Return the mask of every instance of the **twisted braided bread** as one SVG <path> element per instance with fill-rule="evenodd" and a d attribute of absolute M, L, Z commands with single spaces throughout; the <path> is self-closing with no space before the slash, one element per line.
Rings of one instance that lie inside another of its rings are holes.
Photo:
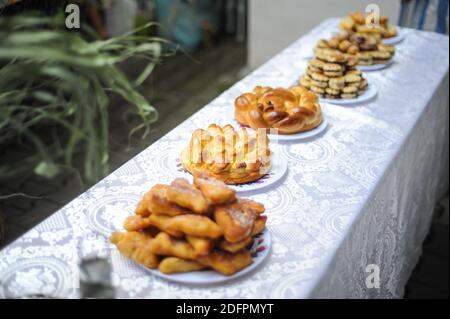
<path fill-rule="evenodd" d="M 288 89 L 256 86 L 252 93 L 244 93 L 235 100 L 235 117 L 238 122 L 243 125 L 249 126 L 254 129 L 263 128 L 277 128 L 279 134 L 292 134 L 310 130 L 318 126 L 322 121 L 322 112 L 319 104 L 317 95 L 300 86 L 292 86 Z"/>
<path fill-rule="evenodd" d="M 228 184 L 240 184 L 254 181 L 267 174 L 270 168 L 270 153 L 267 135 L 257 131 L 249 134 L 245 128 L 237 133 L 231 125 L 226 125 L 222 127 L 212 123 L 206 130 L 198 129 L 193 132 L 188 146 L 182 151 L 180 159 L 184 168 L 190 172 L 206 170 L 209 175 L 215 178 L 219 179 Z"/>

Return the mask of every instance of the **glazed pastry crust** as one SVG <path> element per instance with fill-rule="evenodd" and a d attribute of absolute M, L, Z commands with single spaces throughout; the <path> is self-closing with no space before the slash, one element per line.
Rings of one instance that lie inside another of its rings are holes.
<path fill-rule="evenodd" d="M 317 95 L 301 86 L 292 86 L 288 89 L 257 86 L 252 92 L 241 95 L 235 101 L 235 117 L 238 122 L 243 125 L 249 126 L 254 129 L 263 128 L 277 128 L 279 134 L 293 134 L 310 130 L 318 126 L 322 122 L 323 116 Z"/>

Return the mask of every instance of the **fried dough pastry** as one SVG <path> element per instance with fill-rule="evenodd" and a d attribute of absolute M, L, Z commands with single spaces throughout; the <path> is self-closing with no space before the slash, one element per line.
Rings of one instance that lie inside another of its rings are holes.
<path fill-rule="evenodd" d="M 126 218 L 126 219 L 124 223 L 124 228 L 129 231 L 136 231 L 145 229 L 152 225 L 152 224 L 149 217 L 144 217 L 140 215 L 131 215 Z"/>
<path fill-rule="evenodd" d="M 197 170 L 207 171 L 210 176 L 220 180 L 227 184 L 240 184 L 254 181 L 262 177 L 270 171 L 270 155 L 269 142 L 266 131 L 262 132 L 257 131 L 249 133 L 244 127 L 238 132 L 230 125 L 226 125 L 222 127 L 215 124 L 210 124 L 206 130 L 200 129 L 195 130 L 188 145 L 182 152 L 180 156 L 181 162 L 184 168 L 192 173 Z"/>
<path fill-rule="evenodd" d="M 124 222 L 124 226 L 127 232 L 116 232 L 110 235 L 110 240 L 117 248 L 121 254 L 142 265 L 149 268 L 158 268 L 163 273 L 168 274 L 202 270 L 211 268 L 225 275 L 231 275 L 253 263 L 250 249 L 255 237 L 264 230 L 267 217 L 262 215 L 265 211 L 264 205 L 249 199 L 238 198 L 235 191 L 227 187 L 225 183 L 215 179 L 204 171 L 194 171 L 194 186 L 184 179 L 176 179 L 169 185 L 158 184 L 145 194 L 139 203 L 134 215 L 128 216 Z"/>
<path fill-rule="evenodd" d="M 224 204 L 230 202 L 236 201 L 236 191 L 228 186 L 223 182 L 219 180 L 213 178 L 209 176 L 207 172 L 203 170 L 195 170 L 193 173 L 194 179 L 193 181 L 195 186 L 210 200 L 212 204 Z"/>
<path fill-rule="evenodd" d="M 252 258 L 250 252 L 247 250 L 242 250 L 234 254 L 224 252 L 217 250 L 213 250 L 209 255 L 200 257 L 196 260 L 200 263 L 206 266 L 208 266 L 221 273 L 225 275 L 231 275 L 243 269 L 252 263 Z"/>
<path fill-rule="evenodd" d="M 170 187 L 169 185 L 157 184 L 151 189 L 148 200 L 147 205 L 149 211 L 154 214 L 162 214 L 164 215 L 175 216 L 188 213 L 190 211 L 186 209 L 179 206 L 174 203 L 170 202 L 168 198 L 168 190 Z"/>
<path fill-rule="evenodd" d="M 249 126 L 254 129 L 263 128 L 273 128 L 278 129 L 278 134 L 293 134 L 310 130 L 318 126 L 322 122 L 323 116 L 317 95 L 300 86 L 292 86 L 287 89 L 256 86 L 252 92 L 241 95 L 235 101 L 235 118 L 240 124 Z"/>
<path fill-rule="evenodd" d="M 149 191 L 146 193 L 145 193 L 143 197 L 139 202 L 135 210 L 135 214 L 140 215 L 144 217 L 150 215 L 150 211 L 148 207 L 149 201 L 151 196 L 151 192 Z"/>
<path fill-rule="evenodd" d="M 238 202 L 229 205 L 216 207 L 214 214 L 215 220 L 216 222 L 223 230 L 225 240 L 231 243 L 235 243 L 241 241 L 250 236 L 252 231 L 257 214 L 254 210 L 248 208 L 243 205 L 238 201 Z"/>
<path fill-rule="evenodd" d="M 192 246 L 199 256 L 203 256 L 208 254 L 212 249 L 215 243 L 215 241 L 209 238 L 205 238 L 187 235 L 186 234 L 186 239 L 188 243 Z"/>
<path fill-rule="evenodd" d="M 251 234 L 251 236 L 255 236 L 261 233 L 265 228 L 266 223 L 267 219 L 267 216 L 259 216 L 255 221 Z"/>
<path fill-rule="evenodd" d="M 165 257 L 160 263 L 158 269 L 163 273 L 168 274 L 185 272 L 196 271 L 202 270 L 207 268 L 207 266 L 201 264 L 195 261 L 182 259 L 175 257 Z"/>
<path fill-rule="evenodd" d="M 218 242 L 217 247 L 222 250 L 232 253 L 235 253 L 245 248 L 250 245 L 253 241 L 253 237 L 248 237 L 236 243 L 231 243 L 224 240 Z"/>
<path fill-rule="evenodd" d="M 167 197 L 169 201 L 176 204 L 180 206 L 188 209 L 195 213 L 201 214 L 205 214 L 209 212 L 210 208 L 210 202 L 202 193 L 202 192 L 189 183 L 186 179 L 182 178 L 177 178 L 172 182 L 170 186 L 167 190 Z"/>
<path fill-rule="evenodd" d="M 173 217 L 168 216 L 164 215 L 157 215 L 153 214 L 148 217 L 148 218 L 150 225 L 154 226 L 161 230 L 161 231 L 165 232 L 174 237 L 182 237 L 183 233 L 175 230 L 169 229 L 169 225 L 170 221 Z"/>
<path fill-rule="evenodd" d="M 174 238 L 163 232 L 160 232 L 154 239 L 150 241 L 148 246 L 150 251 L 155 255 L 172 256 L 178 257 L 184 259 L 188 259 L 192 260 L 196 258 L 197 254 L 194 249 L 190 244 L 183 240 Z"/>
<path fill-rule="evenodd" d="M 376 22 L 374 20 L 374 15 L 371 13 L 366 15 L 362 12 L 356 11 L 357 12 L 352 12 L 349 16 L 345 17 L 341 20 L 339 25 L 341 29 L 350 32 L 361 32 L 371 34 L 378 34 L 384 38 L 388 38 L 393 37 L 397 35 L 397 30 L 395 26 L 389 24 L 389 20 L 387 16 L 379 15 L 379 26 L 371 25 Z"/>
<path fill-rule="evenodd" d="M 167 229 L 171 231 L 184 233 L 184 234 L 193 236 L 210 238 L 215 239 L 222 236 L 223 232 L 220 226 L 208 217 L 194 214 L 188 214 L 171 217 L 167 222 Z"/>
<path fill-rule="evenodd" d="M 110 235 L 110 240 L 118 249 L 123 255 L 140 264 L 148 268 L 152 269 L 158 267 L 159 262 L 157 256 L 153 253 L 151 247 L 152 237 L 148 234 L 137 232 L 115 232 Z"/>

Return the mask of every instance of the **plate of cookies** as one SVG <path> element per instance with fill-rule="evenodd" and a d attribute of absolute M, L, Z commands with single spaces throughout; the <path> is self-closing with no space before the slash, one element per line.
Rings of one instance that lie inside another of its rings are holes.
<path fill-rule="evenodd" d="M 258 267 L 269 255 L 271 244 L 271 237 L 266 228 L 267 218 L 263 204 L 247 199 L 237 197 L 234 190 L 221 181 L 213 178 L 204 172 L 197 171 L 194 175 L 193 184 L 182 178 L 177 178 L 168 185 L 156 184 L 146 193 L 138 203 L 134 213 L 126 218 L 123 225 L 124 230 L 114 231 L 110 236 L 110 241 L 124 257 L 128 258 L 154 275 L 169 281 L 192 285 L 207 285 L 223 283 L 243 276 Z"/>
<path fill-rule="evenodd" d="M 357 59 L 357 68 L 362 71 L 373 71 L 382 69 L 390 66 L 396 50 L 394 46 L 383 43 L 381 36 L 377 34 L 340 32 L 342 33 L 336 35 L 329 39 L 321 39 L 316 46 L 316 50 L 324 49 L 333 50 L 349 55 Z"/>
<path fill-rule="evenodd" d="M 279 141 L 288 141 L 308 139 L 319 134 L 325 130 L 328 124 L 322 111 L 318 96 L 302 86 L 295 85 L 288 88 L 274 88 L 266 86 L 257 86 L 250 92 L 245 93 L 238 97 L 235 101 L 234 113 L 229 115 L 242 127 L 249 127 L 254 130 L 264 129 L 268 130 L 270 140 L 274 142 Z"/>
<path fill-rule="evenodd" d="M 271 142 L 266 130 L 248 130 L 244 128 L 236 130 L 229 124 L 222 126 L 211 124 L 205 129 L 198 129 L 193 132 L 191 138 L 183 150 L 172 155 L 174 165 L 180 176 L 189 177 L 197 170 L 207 171 L 211 176 L 227 184 L 232 188 L 239 192 L 255 191 L 272 185 L 281 179 L 287 171 L 287 161 Z"/>
<path fill-rule="evenodd" d="M 364 77 L 362 72 L 356 68 L 358 61 L 356 58 L 333 49 L 321 48 L 316 48 L 315 53 L 315 57 L 308 62 L 308 66 L 305 73 L 300 77 L 299 84 L 320 96 L 320 102 L 345 105 L 364 102 L 371 99 L 376 95 L 377 91 L 376 87 L 371 85 L 370 88 L 368 82 Z"/>

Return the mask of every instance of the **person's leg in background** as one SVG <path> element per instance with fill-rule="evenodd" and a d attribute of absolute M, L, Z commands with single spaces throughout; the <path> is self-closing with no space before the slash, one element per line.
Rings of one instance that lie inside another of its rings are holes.
<path fill-rule="evenodd" d="M 449 7 L 449 0 L 439 0 L 437 14 L 436 32 L 444 34 L 448 32 L 447 20 Z"/>

